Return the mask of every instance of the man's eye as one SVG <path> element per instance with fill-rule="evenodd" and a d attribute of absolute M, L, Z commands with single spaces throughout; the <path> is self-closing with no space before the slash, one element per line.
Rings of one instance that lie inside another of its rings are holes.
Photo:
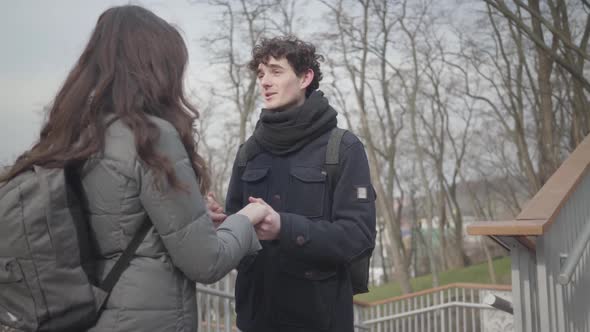
<path fill-rule="evenodd" d="M 273 74 L 277 75 L 281 73 L 281 71 L 277 70 L 275 70 L 274 69 Z"/>

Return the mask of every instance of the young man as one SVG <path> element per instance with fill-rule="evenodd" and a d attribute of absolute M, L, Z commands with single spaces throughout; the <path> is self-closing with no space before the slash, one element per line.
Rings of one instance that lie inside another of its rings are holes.
<path fill-rule="evenodd" d="M 242 331 L 251 332 L 330 331 L 353 332 L 353 292 L 351 284 L 350 264 L 360 258 L 369 256 L 374 248 L 375 230 L 375 193 L 371 184 L 367 158 L 362 143 L 350 132 L 344 133 L 338 151 L 337 178 L 330 179 L 325 164 L 327 144 L 333 129 L 337 127 L 336 112 L 318 88 L 322 75 L 318 63 L 323 57 L 315 53 L 315 46 L 292 37 L 263 39 L 253 50 L 253 58 L 249 64 L 250 69 L 256 72 L 265 107 L 262 111 L 254 133 L 241 148 L 233 168 L 226 201 L 226 212 L 234 213 L 251 201 L 263 201 L 272 207 L 272 212 L 255 230 L 264 247 L 255 255 L 244 258 L 240 264 L 236 284 L 237 325 Z"/>

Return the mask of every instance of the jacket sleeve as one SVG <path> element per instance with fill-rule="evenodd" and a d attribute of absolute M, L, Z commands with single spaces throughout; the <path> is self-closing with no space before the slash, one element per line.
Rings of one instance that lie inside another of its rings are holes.
<path fill-rule="evenodd" d="M 203 198 L 200 192 L 197 178 L 192 168 L 186 151 L 176 131 L 171 126 L 166 130 L 161 130 L 160 137 L 157 148 L 158 153 L 168 158 L 172 164 L 177 177 L 184 189 L 171 189 L 168 183 L 159 183 L 150 168 L 142 165 L 140 199 L 156 230 L 160 235 L 174 265 L 193 281 L 204 283 L 211 283 L 220 279 L 235 267 L 245 255 L 253 253 L 261 248 L 253 227 L 246 216 L 231 215 L 216 230 L 210 218 Z"/>
<path fill-rule="evenodd" d="M 357 257 L 370 254 L 374 248 L 376 229 L 375 192 L 371 184 L 368 162 L 362 142 L 357 141 L 342 151 L 340 163 L 341 170 L 339 179 L 335 187 L 332 204 L 332 222 L 324 220 L 313 220 L 297 214 L 287 213 L 281 213 L 280 247 L 288 254 L 303 260 L 311 262 L 336 265 L 349 263 Z"/>

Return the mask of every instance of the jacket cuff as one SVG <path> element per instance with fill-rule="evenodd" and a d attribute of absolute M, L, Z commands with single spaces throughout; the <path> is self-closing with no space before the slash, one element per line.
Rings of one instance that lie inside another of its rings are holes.
<path fill-rule="evenodd" d="M 281 218 L 280 241 L 280 247 L 284 250 L 290 251 L 300 249 L 306 246 L 311 241 L 309 225 L 307 218 L 295 214 L 287 213 L 279 213 Z"/>
<path fill-rule="evenodd" d="M 262 249 L 262 247 L 257 237 L 254 227 L 246 216 L 238 214 L 231 215 L 219 226 L 218 231 L 226 230 L 227 229 L 234 234 L 249 234 L 242 238 L 243 243 L 240 243 L 248 249 L 246 255 L 253 254 Z"/>

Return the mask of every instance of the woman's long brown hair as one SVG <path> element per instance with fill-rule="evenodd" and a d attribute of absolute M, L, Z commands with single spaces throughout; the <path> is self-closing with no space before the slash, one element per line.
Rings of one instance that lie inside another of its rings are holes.
<path fill-rule="evenodd" d="M 165 179 L 176 189 L 184 187 L 176 177 L 171 161 L 156 152 L 154 148 L 160 134 L 156 126 L 149 120 L 148 115 L 159 117 L 171 123 L 176 129 L 189 156 L 195 173 L 200 180 L 200 188 L 203 193 L 208 189 L 210 178 L 203 158 L 198 154 L 195 139 L 199 137 L 193 124 L 200 114 L 188 101 L 183 92 L 183 77 L 188 58 L 188 53 L 182 37 L 174 27 L 148 10 L 137 6 L 122 6 L 108 9 L 100 17 L 85 49 L 56 96 L 49 110 L 47 121 L 42 128 L 38 142 L 27 152 L 20 156 L 8 172 L 0 178 L 0 183 L 11 179 L 35 165 L 51 168 L 64 167 L 70 163 L 81 162 L 103 149 L 107 124 L 104 119 L 107 114 L 113 114 L 115 119 L 120 119 L 133 131 L 138 155 L 141 159 L 157 176 L 160 181 Z"/>

